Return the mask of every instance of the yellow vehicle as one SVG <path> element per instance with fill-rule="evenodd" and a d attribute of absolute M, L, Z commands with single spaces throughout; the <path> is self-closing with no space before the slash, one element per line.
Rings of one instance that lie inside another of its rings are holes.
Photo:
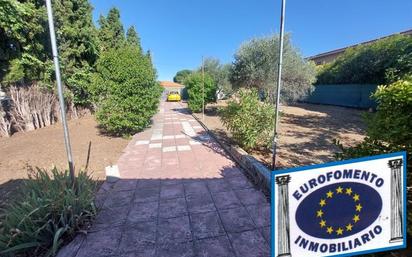
<path fill-rule="evenodd" d="M 179 93 L 175 91 L 171 92 L 170 91 L 167 97 L 167 101 L 181 101 L 181 97 Z"/>

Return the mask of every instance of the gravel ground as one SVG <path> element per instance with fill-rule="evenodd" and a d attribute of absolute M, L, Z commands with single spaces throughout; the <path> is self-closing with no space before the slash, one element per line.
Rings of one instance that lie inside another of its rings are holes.
<path fill-rule="evenodd" d="M 363 111 L 355 109 L 340 107 L 323 105 L 301 104 L 297 104 L 290 106 L 282 106 L 282 116 L 280 122 L 280 134 L 279 145 L 278 166 L 283 167 L 290 167 L 315 164 L 334 160 L 334 153 L 339 150 L 333 143 L 333 139 L 338 139 L 345 145 L 353 145 L 359 142 L 364 138 L 365 132 L 365 125 L 362 118 Z M 216 113 L 217 107 L 226 105 L 223 101 L 216 104 L 209 105 L 205 115 L 204 122 L 210 129 L 226 141 L 230 142 L 230 133 L 226 131 Z M 268 165 L 271 163 L 271 151 L 252 151 L 251 154 L 264 163 Z M 202 114 L 196 114 L 201 120 Z"/>
<path fill-rule="evenodd" d="M 63 141 L 63 132 L 61 124 L 55 124 L 55 125 L 40 129 L 24 133 L 17 133 L 9 138 L 0 138 L 0 207 L 3 201 L 10 199 L 14 191 L 23 179 L 27 178 L 27 166 L 38 167 L 50 169 L 55 165 L 59 168 L 67 168 L 66 154 Z M 116 163 L 121 153 L 126 146 L 129 140 L 121 138 L 115 138 L 103 135 L 99 133 L 96 122 L 93 116 L 88 116 L 78 119 L 69 121 L 69 128 L 76 171 L 85 167 L 90 143 L 90 149 L 89 170 L 94 178 L 100 180 L 105 179 L 105 172 L 104 168 L 112 163 Z"/>

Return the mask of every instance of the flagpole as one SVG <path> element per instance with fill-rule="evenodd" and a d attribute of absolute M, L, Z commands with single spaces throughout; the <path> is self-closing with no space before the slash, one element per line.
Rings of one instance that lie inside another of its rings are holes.
<path fill-rule="evenodd" d="M 69 170 L 72 184 L 75 185 L 74 163 L 72 155 L 71 145 L 70 140 L 68 127 L 66 117 L 66 111 L 61 80 L 60 68 L 59 63 L 55 32 L 51 2 L 51 0 L 46 0 L 46 4 L 48 17 L 49 30 L 52 49 L 53 59 L 54 63 L 57 86 L 58 95 L 62 120 L 64 135 L 64 140 L 65 146 L 68 162 Z"/>
<path fill-rule="evenodd" d="M 205 94 L 204 96 L 205 92 L 204 93 L 205 89 L 205 82 L 204 65 L 204 58 L 202 55 L 202 82 L 203 80 L 202 87 L 202 120 L 204 123 L 205 103 Z"/>
<path fill-rule="evenodd" d="M 286 0 L 282 0 L 281 7 L 280 31 L 279 40 L 279 57 L 277 77 L 276 98 L 275 114 L 274 131 L 273 147 L 272 166 L 272 170 L 276 169 L 276 160 L 277 150 L 278 138 L 279 116 L 279 111 L 280 97 L 282 78 L 281 79 L 282 73 L 283 52 L 284 30 L 285 8 Z"/>

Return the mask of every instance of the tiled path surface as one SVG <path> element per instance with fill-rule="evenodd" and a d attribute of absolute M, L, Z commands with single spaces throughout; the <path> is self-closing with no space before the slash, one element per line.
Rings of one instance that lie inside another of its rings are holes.
<path fill-rule="evenodd" d="M 59 253 L 59 256 L 94 257 L 123 256 L 132 257 L 178 257 L 204 256 L 217 257 L 238 257 L 269 256 L 269 221 L 270 217 L 269 204 L 262 193 L 256 190 L 231 159 L 227 157 L 217 143 L 210 138 L 197 121 L 178 103 L 162 103 L 159 112 L 154 118 L 153 127 L 135 135 L 118 162 L 121 180 L 113 184 L 105 183 L 98 195 L 99 204 L 102 208 L 92 228 L 86 236 L 79 236 Z"/>

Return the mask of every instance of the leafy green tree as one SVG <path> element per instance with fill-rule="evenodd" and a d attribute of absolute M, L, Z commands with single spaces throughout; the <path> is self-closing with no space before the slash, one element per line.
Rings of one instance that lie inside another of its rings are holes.
<path fill-rule="evenodd" d="M 231 64 L 221 64 L 219 60 L 220 59 L 210 58 L 206 58 L 203 63 L 205 72 L 212 76 L 217 86 L 217 93 L 222 93 L 225 95 L 229 95 L 232 91 L 232 86 L 230 82 L 230 78 Z M 200 72 L 202 68 L 201 66 L 198 70 Z"/>
<path fill-rule="evenodd" d="M 70 90 L 72 95 L 72 99 L 76 105 L 87 106 L 91 105 L 88 88 L 95 63 L 98 57 L 98 49 L 97 30 L 93 24 L 92 15 L 92 7 L 88 0 L 57 0 L 53 2 L 53 8 L 55 19 L 55 23 L 57 30 L 56 34 L 59 48 L 59 53 L 61 61 L 63 79 L 65 84 Z"/>
<path fill-rule="evenodd" d="M 184 83 L 187 89 L 188 95 L 189 97 L 188 102 L 188 106 L 191 111 L 196 112 L 201 112 L 202 110 L 203 100 L 205 104 L 215 101 L 216 89 L 216 85 L 214 80 L 209 74 L 205 74 L 204 78 L 203 80 L 203 75 L 199 72 L 195 72 L 190 75 L 185 79 Z"/>
<path fill-rule="evenodd" d="M 256 38 L 242 44 L 236 53 L 230 77 L 233 86 L 250 88 L 255 87 L 273 99 L 277 80 L 278 58 L 278 54 L 279 36 L 272 35 L 260 38 Z M 284 58 L 282 74 L 282 90 L 281 92 L 283 101 L 294 101 L 301 98 L 311 91 L 313 83 L 315 79 L 315 68 L 314 64 L 305 60 L 294 46 L 293 47 L 290 41 L 289 35 L 286 35 L 284 43 Z"/>
<path fill-rule="evenodd" d="M 101 50 L 106 51 L 112 48 L 117 48 L 121 47 L 125 44 L 125 40 L 124 29 L 120 19 L 120 12 L 117 8 L 113 8 L 109 10 L 108 17 L 100 16 L 99 21 L 100 28 L 98 34 L 100 42 Z"/>
<path fill-rule="evenodd" d="M 134 26 L 132 26 L 127 30 L 126 35 L 126 40 L 129 45 L 134 46 L 138 48 L 141 53 L 142 51 L 142 49 L 140 39 L 136 31 Z"/>
<path fill-rule="evenodd" d="M 17 82 L 22 84 L 37 80 L 41 80 L 49 77 L 48 68 L 52 63 L 47 59 L 50 58 L 49 51 L 49 43 L 45 28 L 47 24 L 46 15 L 46 11 L 43 1 L 39 0 L 0 0 L 0 81 L 3 85 Z"/>
<path fill-rule="evenodd" d="M 186 69 L 184 70 L 178 71 L 175 76 L 174 75 L 173 81 L 177 83 L 183 84 L 186 78 L 194 72 L 191 70 Z"/>
<path fill-rule="evenodd" d="M 412 37 L 405 35 L 398 35 L 386 38 L 369 44 L 363 45 L 348 49 L 332 63 L 326 64 L 321 68 L 317 75 L 317 84 L 336 84 L 365 83 L 372 84 L 391 83 L 408 75 L 412 75 Z"/>
<path fill-rule="evenodd" d="M 150 119 L 157 111 L 158 106 L 162 89 L 156 80 L 156 73 L 147 57 L 141 54 L 137 48 L 129 46 L 125 46 L 117 49 L 112 49 L 103 53 L 97 64 L 97 73 L 93 81 L 93 92 L 97 106 L 97 120 L 103 130 L 111 134 L 120 135 L 131 135 L 141 130 L 150 124 Z"/>

